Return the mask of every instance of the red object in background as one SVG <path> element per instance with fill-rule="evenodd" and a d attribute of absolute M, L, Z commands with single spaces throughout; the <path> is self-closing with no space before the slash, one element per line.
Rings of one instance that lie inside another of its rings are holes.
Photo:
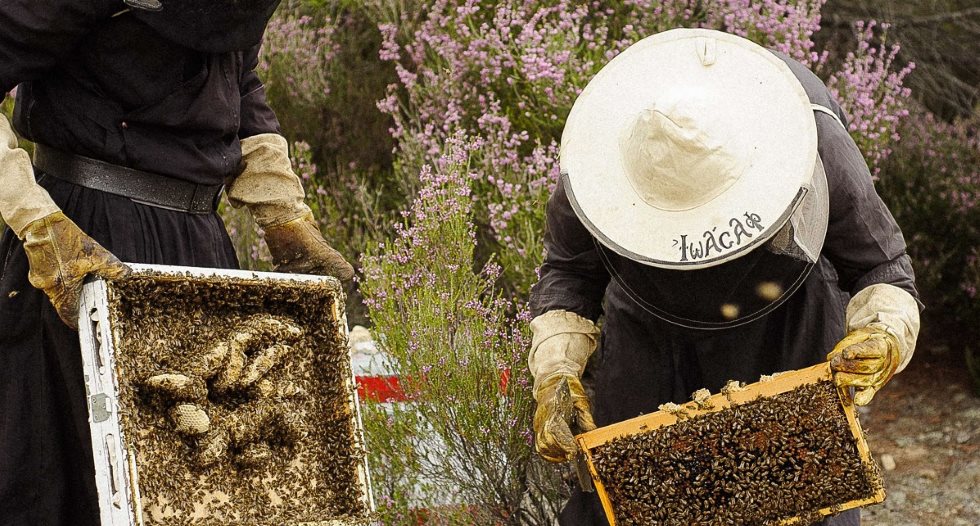
<path fill-rule="evenodd" d="M 356 379 L 359 399 L 384 403 L 391 402 L 406 402 L 407 398 L 400 384 L 399 377 L 394 375 L 380 375 L 378 376 L 357 376 Z"/>
<path fill-rule="evenodd" d="M 394 402 L 406 402 L 408 399 L 401 385 L 399 377 L 395 375 L 378 375 L 376 376 L 357 376 L 356 380 L 359 399 L 383 403 Z M 505 392 L 509 382 L 510 372 L 509 368 L 501 371 L 499 385 L 501 392 Z"/>
<path fill-rule="evenodd" d="M 501 371 L 500 380 L 500 388 L 501 392 L 506 393 L 506 389 L 509 382 L 510 373 L 510 369 L 505 369 Z"/>

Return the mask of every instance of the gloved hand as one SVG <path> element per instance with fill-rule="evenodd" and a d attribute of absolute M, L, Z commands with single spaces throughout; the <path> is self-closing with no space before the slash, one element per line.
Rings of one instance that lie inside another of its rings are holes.
<path fill-rule="evenodd" d="M 18 141 L 6 117 L 0 114 L 0 174 L 4 178 L 0 189 L 0 212 L 7 224 L 24 242 L 24 247 L 30 266 L 28 277 L 31 284 L 46 293 L 61 318 L 68 326 L 77 329 L 78 303 L 84 277 L 91 273 L 107 278 L 121 277 L 130 271 L 118 259 L 85 234 L 70 220 L 61 211 L 44 188 L 35 181 L 33 168 L 28 153 L 18 146 Z"/>
<path fill-rule="evenodd" d="M 591 321 L 571 312 L 556 310 L 547 312 L 535 318 L 531 323 L 533 338 L 528 360 L 530 371 L 535 380 L 533 392 L 537 405 L 533 421 L 536 449 L 544 459 L 553 462 L 562 462 L 572 459 L 578 451 L 573 436 L 573 431 L 586 432 L 595 428 L 588 399 L 580 380 L 589 357 L 596 348 L 599 331 Z"/>
<path fill-rule="evenodd" d="M 228 195 L 230 203 L 235 207 L 246 206 L 259 226 L 265 230 L 265 238 L 278 271 L 332 275 L 345 282 L 349 282 L 354 276 L 353 268 L 323 237 L 310 209 L 304 202 L 304 192 L 301 181 L 292 170 L 285 138 L 276 134 L 261 134 L 241 140 L 244 167 L 240 175 L 228 184 Z"/>
<path fill-rule="evenodd" d="M 826 357 L 834 374 L 834 381 L 840 388 L 855 387 L 854 404 L 861 406 L 868 404 L 876 393 L 894 376 L 901 360 L 898 341 L 895 336 L 882 327 L 874 324 L 854 330 L 844 337 Z"/>
<path fill-rule="evenodd" d="M 591 407 L 579 378 L 575 376 L 560 374 L 549 377 L 543 381 L 536 392 L 537 405 L 533 421 L 536 449 L 543 458 L 551 462 L 564 462 L 573 459 L 578 450 L 574 437 L 573 428 L 579 433 L 595 430 L 596 426 L 591 415 Z"/>
<path fill-rule="evenodd" d="M 845 323 L 848 333 L 835 347 L 827 357 L 838 387 L 855 387 L 854 404 L 866 406 L 883 386 L 909 363 L 913 355 L 919 330 L 919 304 L 910 293 L 894 285 L 880 283 L 871 285 L 861 290 L 851 298 L 846 308 Z"/>
<path fill-rule="evenodd" d="M 77 329 L 79 299 L 85 275 L 92 274 L 109 279 L 123 277 L 131 271 L 108 251 L 87 235 L 73 222 L 59 211 L 29 223 L 21 233 L 30 268 L 28 277 L 31 284 L 46 294 L 62 319 L 68 326 Z"/>
<path fill-rule="evenodd" d="M 346 283 L 353 279 L 354 269 L 343 257 L 340 253 L 331 247 L 322 236 L 311 213 L 282 224 L 266 227 L 264 238 L 269 248 L 277 271 L 307 274 L 331 275 Z"/>

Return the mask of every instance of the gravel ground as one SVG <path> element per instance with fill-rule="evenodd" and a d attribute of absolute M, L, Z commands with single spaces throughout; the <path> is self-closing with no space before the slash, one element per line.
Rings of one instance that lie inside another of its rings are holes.
<path fill-rule="evenodd" d="M 905 371 L 896 376 L 863 412 L 862 423 L 869 436 L 869 446 L 882 468 L 887 496 L 883 504 L 866 508 L 862 513 L 863 526 L 980 526 L 980 402 L 962 365 L 954 359 L 927 351 L 923 357 L 917 356 Z"/>

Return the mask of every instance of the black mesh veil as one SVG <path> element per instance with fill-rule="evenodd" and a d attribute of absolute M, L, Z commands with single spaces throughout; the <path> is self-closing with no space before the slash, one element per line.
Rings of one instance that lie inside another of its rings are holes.
<path fill-rule="evenodd" d="M 755 248 L 732 260 L 709 267 L 689 270 L 648 265 L 626 257 L 604 237 L 596 236 L 597 249 L 610 273 L 628 295 L 646 310 L 665 321 L 685 327 L 701 329 L 720 329 L 739 325 L 753 321 L 777 308 L 798 289 L 814 266 L 820 253 L 826 233 L 829 202 L 827 184 L 822 163 L 818 157 L 811 178 L 802 188 L 787 212 L 785 221 L 767 233 L 769 237 Z M 573 207 L 577 207 L 569 185 L 565 185 Z"/>

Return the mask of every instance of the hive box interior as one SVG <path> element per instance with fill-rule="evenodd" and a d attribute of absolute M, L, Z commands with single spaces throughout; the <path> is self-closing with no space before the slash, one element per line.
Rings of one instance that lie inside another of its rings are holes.
<path fill-rule="evenodd" d="M 811 524 L 830 514 L 884 500 L 884 492 L 879 471 L 871 457 L 852 405 L 843 403 L 826 363 L 735 389 L 599 429 L 578 436 L 609 522 L 614 525 L 652 524 L 675 525 L 704 524 L 734 525 L 787 524 Z"/>
<path fill-rule="evenodd" d="M 86 284 L 80 327 L 103 524 L 150 525 L 342 525 L 364 523 L 372 508 L 355 388 L 351 372 L 340 286 L 335 279 L 281 274 L 142 266 L 128 279 Z M 249 382 L 221 388 L 217 385 L 234 365 L 229 358 L 209 365 L 203 363 L 217 345 L 227 345 L 259 320 L 270 317 L 295 328 L 290 340 L 277 342 L 278 334 L 265 334 L 242 346 L 246 373 L 261 362 L 263 351 L 278 343 L 289 344 Z M 146 379 L 160 374 L 179 374 L 202 380 L 207 394 L 196 402 L 210 420 L 206 434 L 178 433 L 171 412 L 180 402 L 151 389 Z"/>

